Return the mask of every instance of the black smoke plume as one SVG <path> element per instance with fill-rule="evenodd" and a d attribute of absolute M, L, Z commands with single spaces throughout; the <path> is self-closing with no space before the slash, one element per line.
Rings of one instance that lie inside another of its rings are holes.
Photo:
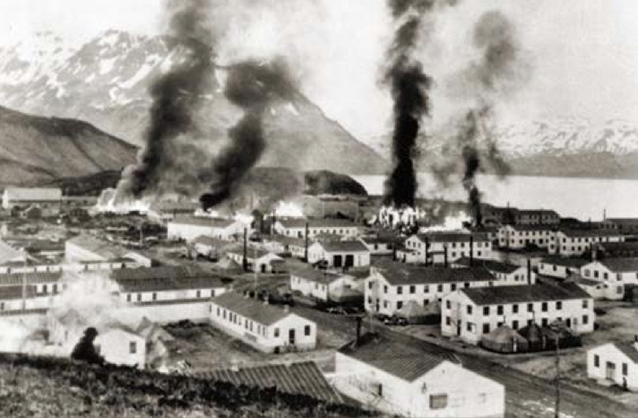
<path fill-rule="evenodd" d="M 204 210 L 217 205 L 229 198 L 235 192 L 243 178 L 258 161 L 266 146 L 263 123 L 265 113 L 276 100 L 293 100 L 296 91 L 295 84 L 285 63 L 279 59 L 269 63 L 261 63 L 254 61 L 246 61 L 230 67 L 224 93 L 229 100 L 244 111 L 244 115 L 236 125 L 229 130 L 230 142 L 213 162 L 212 169 L 201 173 L 199 180 L 211 184 L 210 190 L 199 198 Z"/>
<path fill-rule="evenodd" d="M 476 223 L 479 227 L 482 223 L 481 204 L 481 194 L 476 184 L 476 175 L 483 167 L 485 162 L 501 177 L 508 175 L 511 171 L 500 151 L 490 123 L 493 116 L 493 109 L 495 98 L 502 98 L 514 92 L 528 76 L 528 68 L 522 57 L 515 29 L 509 20 L 501 12 L 491 11 L 481 16 L 473 30 L 473 45 L 483 53 L 480 61 L 472 64 L 463 75 L 465 83 L 476 90 L 477 104 L 475 108 L 468 111 L 458 130 L 457 142 L 460 146 L 465 169 L 462 183 L 468 194 L 468 201 Z M 479 143 L 482 138 L 484 145 L 483 150 L 479 151 Z"/>
<path fill-rule="evenodd" d="M 429 108 L 428 91 L 431 85 L 431 80 L 424 71 L 421 65 L 413 56 L 418 44 L 423 22 L 424 15 L 434 4 L 434 0 L 389 0 L 393 18 L 400 24 L 394 35 L 393 42 L 388 52 L 389 65 L 385 72 L 384 81 L 390 86 L 394 103 L 394 128 L 392 140 L 393 169 L 385 184 L 385 204 L 397 207 L 406 206 L 414 206 L 417 183 L 414 162 L 416 155 L 416 144 L 423 118 L 428 115 Z"/>
<path fill-rule="evenodd" d="M 159 78 L 149 89 L 152 100 L 149 125 L 145 137 L 145 143 L 138 156 L 138 163 L 126 171 L 118 187 L 118 195 L 124 198 L 132 197 L 138 198 L 148 191 L 156 191 L 162 178 L 172 171 L 179 171 L 175 150 L 181 147 L 175 143 L 181 135 L 197 132 L 197 127 L 193 116 L 199 107 L 202 95 L 208 89 L 214 60 L 213 38 L 208 17 L 210 9 L 210 0 L 172 0 L 167 4 L 170 15 L 170 30 L 167 37 L 175 51 L 184 52 L 185 59 Z"/>

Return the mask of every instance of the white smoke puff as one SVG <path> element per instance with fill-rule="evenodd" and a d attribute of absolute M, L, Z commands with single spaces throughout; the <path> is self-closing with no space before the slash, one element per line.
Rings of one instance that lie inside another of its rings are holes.
<path fill-rule="evenodd" d="M 0 319 L 0 352 L 20 352 L 27 341 L 34 331 L 22 324 L 6 319 Z"/>

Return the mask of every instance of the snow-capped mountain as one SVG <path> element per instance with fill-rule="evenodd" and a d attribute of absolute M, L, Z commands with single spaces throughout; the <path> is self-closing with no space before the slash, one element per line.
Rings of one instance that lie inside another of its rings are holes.
<path fill-rule="evenodd" d="M 20 111 L 47 116 L 65 117 L 88 121 L 103 130 L 137 145 L 141 145 L 147 125 L 150 102 L 148 91 L 150 85 L 160 74 L 169 70 L 181 57 L 179 49 L 171 47 L 170 39 L 159 37 L 135 36 L 125 32 L 111 30 L 78 47 L 66 47 L 63 40 L 50 33 L 41 34 L 34 46 L 17 45 L 7 48 L 0 48 L 0 104 Z M 271 165 L 307 169 L 326 169 L 348 173 L 383 172 L 386 163 L 369 147 L 359 142 L 335 121 L 329 120 L 317 106 L 301 94 L 292 102 L 284 103 L 271 109 L 266 125 L 270 145 L 259 163 L 263 166 Z M 211 137 L 225 136 L 228 128 L 239 118 L 239 111 L 226 100 L 221 90 L 225 71 L 218 68 L 214 78 L 217 84 L 207 96 L 206 114 L 198 116 L 209 130 Z"/>

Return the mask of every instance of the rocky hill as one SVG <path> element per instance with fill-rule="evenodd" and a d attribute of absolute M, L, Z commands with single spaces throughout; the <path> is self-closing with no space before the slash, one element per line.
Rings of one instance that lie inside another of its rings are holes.
<path fill-rule="evenodd" d="M 77 177 L 107 170 L 118 170 L 135 161 L 136 148 L 130 144 L 103 132 L 88 123 L 70 119 L 50 118 L 33 116 L 0 107 L 0 185 L 12 184 L 17 185 L 43 183 L 63 177 Z"/>
<path fill-rule="evenodd" d="M 180 50 L 171 49 L 169 40 L 159 37 L 134 36 L 124 32 L 109 31 L 79 47 L 68 47 L 62 39 L 46 32 L 42 34 L 30 44 L 22 44 L 0 49 L 0 102 L 12 108 L 37 114 L 73 118 L 90 122 L 99 128 L 134 144 L 141 145 L 147 124 L 149 104 L 148 85 L 180 59 Z M 291 101 L 273 107 L 266 122 L 266 129 L 269 145 L 259 164 L 263 166 L 281 166 L 304 170 L 324 169 L 351 174 L 383 173 L 387 163 L 369 147 L 359 142 L 338 123 L 327 118 L 321 109 L 300 93 Z M 215 83 L 206 99 L 205 113 L 198 117 L 207 127 L 211 138 L 223 136 L 241 113 L 223 97 L 222 90 L 225 69 L 217 69 L 215 76 Z"/>
<path fill-rule="evenodd" d="M 626 178 L 638 178 L 638 126 L 630 122 L 619 120 L 610 120 L 598 123 L 576 118 L 564 119 L 557 118 L 552 120 L 523 122 L 502 127 L 495 132 L 501 151 L 513 169 L 514 174 L 580 177 Z M 430 163 L 437 160 L 443 152 L 444 143 L 442 138 L 435 136 L 421 141 L 423 145 L 421 170 L 427 171 Z M 369 143 L 381 155 L 389 159 L 390 154 L 389 141 L 387 135 L 371 139 Z"/>

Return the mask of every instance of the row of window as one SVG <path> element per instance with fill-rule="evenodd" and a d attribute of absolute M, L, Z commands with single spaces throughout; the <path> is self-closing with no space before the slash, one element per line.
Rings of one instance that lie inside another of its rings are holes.
<path fill-rule="evenodd" d="M 406 240 L 406 247 L 417 248 L 424 248 L 425 243 L 418 241 L 414 241 Z M 469 241 L 467 242 L 451 242 L 449 247 L 454 248 L 458 247 L 461 248 L 470 247 Z M 492 243 L 483 241 L 478 241 L 473 244 L 475 248 L 486 247 L 490 247 Z M 447 245 L 443 244 L 444 248 Z"/>
<path fill-rule="evenodd" d="M 475 323 L 470 322 L 466 322 L 466 328 L 467 332 L 477 332 L 478 329 Z M 482 334 L 487 334 L 491 331 L 491 327 L 489 323 L 482 323 Z M 517 330 L 521 327 L 521 322 L 518 320 L 512 320 L 510 325 L 512 329 Z M 546 327 L 549 325 L 549 318 L 541 318 L 541 326 Z M 582 325 L 588 325 L 589 321 L 588 315 L 582 315 Z M 451 326 L 452 322 L 451 317 L 447 316 L 446 315 L 445 322 L 447 326 Z M 533 319 L 529 319 L 525 322 L 527 326 L 531 326 L 534 321 Z M 502 321 L 497 323 L 496 329 L 506 324 Z M 567 324 L 567 328 L 571 328 L 572 323 L 570 320 Z M 563 318 L 561 317 L 557 317 L 556 320 L 562 322 Z M 573 325 L 577 325 L 577 319 L 574 319 Z"/>
<path fill-rule="evenodd" d="M 504 315 L 505 311 L 505 305 L 496 305 L 496 315 Z M 482 313 L 483 311 L 483 316 L 489 316 L 492 311 L 490 306 L 483 306 Z M 549 302 L 541 302 L 541 312 L 548 312 L 549 306 Z M 519 313 L 519 304 L 511 304 L 511 313 L 515 314 Z M 563 305 L 563 301 L 555 301 L 555 310 L 562 310 Z M 474 309 L 473 305 L 466 305 L 466 311 L 468 315 L 472 315 Z M 527 303 L 527 312 L 535 312 L 534 303 Z M 589 306 L 589 302 L 586 298 L 582 302 L 582 308 L 586 310 Z M 446 300 L 446 309 L 451 309 L 452 305 L 450 300 Z"/>
<path fill-rule="evenodd" d="M 267 327 L 248 319 L 242 317 L 233 312 L 229 311 L 224 308 L 217 307 L 216 312 L 217 317 L 237 325 L 241 327 L 242 325 L 247 330 L 258 334 L 264 337 L 267 337 Z M 311 336 L 311 325 L 304 325 L 304 336 Z M 280 329 L 276 326 L 273 330 L 273 334 L 274 338 L 280 338 Z"/>
<path fill-rule="evenodd" d="M 200 290 L 196 290 L 196 298 L 204 298 L 215 297 L 216 294 L 214 289 L 212 289 L 208 292 Z M 151 301 L 158 301 L 158 293 L 154 291 L 151 295 Z M 139 302 L 143 301 L 143 293 L 136 293 L 136 301 Z M 128 293 L 126 297 L 127 302 L 133 302 L 133 294 Z"/>
<path fill-rule="evenodd" d="M 621 366 L 622 370 L 622 375 L 627 377 L 628 373 L 628 364 L 624 362 L 623 362 Z M 612 362 L 608 361 L 607 360 L 606 365 L 606 366 L 608 370 L 615 370 L 616 368 L 616 364 Z M 600 367 L 600 356 L 596 354 L 595 356 L 594 354 L 594 367 L 597 367 L 596 368 Z"/>
<path fill-rule="evenodd" d="M 394 286 L 397 295 L 403 295 L 405 290 L 410 294 L 417 294 L 417 285 L 405 286 Z M 436 287 L 436 293 L 444 293 L 444 284 L 437 284 Z M 459 283 L 451 283 L 449 286 L 450 291 L 455 291 L 461 284 Z M 422 286 L 422 293 L 430 293 L 430 286 L 428 285 L 419 285 L 420 288 Z M 389 286 L 384 284 L 383 289 L 383 293 L 388 295 L 389 291 Z M 373 288 L 373 281 L 368 281 L 368 288 L 371 289 Z M 464 288 L 469 288 L 471 283 L 465 282 L 463 285 Z M 489 282 L 489 285 L 492 286 L 494 282 Z"/>

